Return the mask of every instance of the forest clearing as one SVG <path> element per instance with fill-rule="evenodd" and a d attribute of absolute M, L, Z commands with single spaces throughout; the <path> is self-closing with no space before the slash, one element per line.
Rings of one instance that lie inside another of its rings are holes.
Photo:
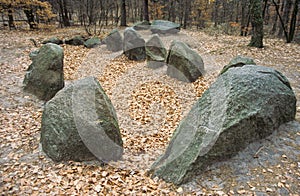
<path fill-rule="evenodd" d="M 242 1 L 208 0 L 176 1 L 154 0 L 122 0 L 116 1 L 102 0 L 56 0 L 52 1 L 0 0 L 1 23 L 0 36 L 0 195 L 300 195 L 300 89 L 299 0 L 250 0 Z"/>
<path fill-rule="evenodd" d="M 251 57 L 260 65 L 275 67 L 288 77 L 299 101 L 300 96 L 299 79 L 300 75 L 299 64 L 299 44 L 287 44 L 277 39 L 265 39 L 265 48 L 261 49 L 247 47 L 248 39 L 235 36 L 221 35 L 212 36 L 200 31 L 184 31 L 177 36 L 184 34 L 198 41 L 193 45 L 203 58 L 207 69 L 207 75 L 193 83 L 188 85 L 154 72 L 142 77 L 145 72 L 144 62 L 137 62 L 129 61 L 125 57 L 105 58 L 105 46 L 88 50 L 82 46 L 75 46 L 63 45 L 65 54 L 64 63 L 64 70 L 66 82 L 93 74 L 98 78 L 111 99 L 116 108 L 125 144 L 125 152 L 124 161 L 104 166 L 96 162 L 71 162 L 56 163 L 52 161 L 41 151 L 39 143 L 41 120 L 41 116 L 43 109 L 43 102 L 22 91 L 22 81 L 26 70 L 30 62 L 28 53 L 36 48 L 29 39 L 33 38 L 39 43 L 52 36 L 65 37 L 71 37 L 78 34 L 80 30 L 74 29 L 61 29 L 45 33 L 28 31 L 2 31 L 1 38 L 1 101 L 1 190 L 3 194 L 98 194 L 144 194 L 148 195 L 166 194 L 170 195 L 179 194 L 252 194 L 262 192 L 276 195 L 281 190 L 291 194 L 297 194 L 299 189 L 299 132 L 300 106 L 298 101 L 297 108 L 296 122 L 283 126 L 282 130 L 264 142 L 252 146 L 253 150 L 246 150 L 235 159 L 230 160 L 208 169 L 195 181 L 181 187 L 177 187 L 146 175 L 148 167 L 163 150 L 169 141 L 169 136 L 183 116 L 179 113 L 176 122 L 170 122 L 167 127 L 162 127 L 161 118 L 169 118 L 162 113 L 158 112 L 159 118 L 145 123 L 145 116 L 140 120 L 131 118 L 131 123 L 126 122 L 127 115 L 120 104 L 124 101 L 130 102 L 127 98 L 140 92 L 136 92 L 126 96 L 119 91 L 131 92 L 135 85 L 137 80 L 149 87 L 144 93 L 152 93 L 153 98 L 158 95 L 149 89 L 156 91 L 160 88 L 171 88 L 171 91 L 166 91 L 165 100 L 173 101 L 172 91 L 180 92 L 182 97 L 174 101 L 183 110 L 182 114 L 186 114 L 192 104 L 211 83 L 224 65 L 228 63 L 230 59 L 237 55 L 243 55 Z M 239 165 L 238 159 L 248 159 L 249 165 L 238 173 L 230 167 Z M 160 129 L 162 134 L 144 137 L 145 133 Z M 103 73 L 95 69 L 106 62 L 110 69 L 104 69 Z M 263 146 L 257 159 L 250 160 L 255 152 Z M 272 142 L 276 137 L 280 137 L 283 141 L 276 144 L 281 146 L 275 146 Z M 148 111 L 148 115 L 154 115 L 153 111 Z M 153 72 L 147 68 L 146 72 Z M 88 63 L 88 67 L 83 66 Z"/>

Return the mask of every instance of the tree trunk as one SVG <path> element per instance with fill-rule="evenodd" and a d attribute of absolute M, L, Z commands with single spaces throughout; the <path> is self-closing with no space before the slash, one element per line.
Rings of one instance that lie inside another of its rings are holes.
<path fill-rule="evenodd" d="M 126 17 L 126 0 L 121 0 L 121 25 L 119 26 L 127 26 Z"/>
<path fill-rule="evenodd" d="M 59 6 L 62 19 L 63 25 L 66 27 L 70 26 L 70 23 L 68 15 L 67 3 L 66 0 L 61 0 L 57 3 L 59 3 Z"/>
<path fill-rule="evenodd" d="M 189 18 L 191 6 L 191 1 L 189 0 L 185 0 L 185 6 L 184 17 L 183 28 L 186 29 L 189 21 Z"/>
<path fill-rule="evenodd" d="M 173 22 L 177 21 L 176 20 L 176 15 L 175 11 L 176 1 L 171 1 L 170 3 L 169 16 L 169 20 Z"/>
<path fill-rule="evenodd" d="M 144 20 L 149 22 L 150 21 L 149 16 L 149 6 L 148 2 L 149 4 L 148 0 L 144 0 Z"/>
<path fill-rule="evenodd" d="M 290 16 L 290 14 L 292 6 L 292 0 L 285 0 L 286 2 L 284 7 L 283 18 L 282 16 L 284 27 L 282 25 L 282 29 L 281 27 L 278 33 L 278 36 L 281 37 L 283 36 L 284 29 L 287 29 L 288 27 Z"/>
<path fill-rule="evenodd" d="M 246 24 L 246 6 L 247 8 L 246 3 L 245 1 L 242 1 L 241 10 L 241 27 L 240 36 L 244 36 Z"/>
<path fill-rule="evenodd" d="M 278 18 L 278 14 L 276 14 L 272 17 L 274 17 L 273 20 L 274 21 L 273 26 L 270 33 L 274 35 L 276 33 L 277 29 Z M 278 3 L 279 5 L 280 1 L 281 0 L 278 0 L 277 4 Z"/>
<path fill-rule="evenodd" d="M 287 43 L 293 42 L 292 41 L 294 37 L 295 32 L 296 24 L 297 19 L 298 7 L 300 0 L 295 0 L 294 7 L 291 20 L 289 35 L 287 41 Z"/>
<path fill-rule="evenodd" d="M 33 10 L 31 9 L 24 9 L 24 12 L 27 18 L 27 21 L 31 30 L 36 29 L 37 27 L 35 23 L 34 18 Z"/>
<path fill-rule="evenodd" d="M 212 11 L 213 15 L 213 20 L 215 28 L 219 23 L 219 13 L 218 15 L 219 11 L 219 4 L 220 4 L 219 0 L 216 0 L 214 6 L 213 13 Z"/>
<path fill-rule="evenodd" d="M 10 9 L 8 9 L 8 18 L 9 18 L 8 22 L 9 28 L 10 30 L 15 29 L 16 29 L 14 22 L 13 13 L 14 12 Z"/>
<path fill-rule="evenodd" d="M 276 4 L 275 0 L 272 0 L 274 5 L 275 5 L 276 12 L 279 18 L 279 19 L 281 26 L 280 26 L 284 33 L 286 40 L 288 40 L 288 33 L 282 17 L 281 16 L 279 10 L 279 6 L 280 5 Z"/>
<path fill-rule="evenodd" d="M 251 5 L 251 10 L 250 10 L 252 14 L 251 22 L 252 26 L 252 33 L 251 40 L 249 44 L 249 46 L 253 47 L 262 48 L 263 46 L 263 25 L 262 10 L 261 1 L 259 0 L 252 0 L 250 1 Z"/>

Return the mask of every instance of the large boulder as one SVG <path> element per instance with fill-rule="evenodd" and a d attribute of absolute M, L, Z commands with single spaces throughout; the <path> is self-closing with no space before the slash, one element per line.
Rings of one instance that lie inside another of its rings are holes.
<path fill-rule="evenodd" d="M 53 43 L 53 44 L 57 44 L 58 45 L 63 44 L 63 40 L 60 39 L 56 37 L 52 37 L 48 39 L 43 41 L 42 44 Z"/>
<path fill-rule="evenodd" d="M 84 42 L 84 46 L 87 48 L 93 48 L 97 46 L 101 43 L 101 41 L 98 37 L 94 37 L 92 38 L 91 38 L 87 40 Z"/>
<path fill-rule="evenodd" d="M 295 118 L 296 108 L 296 98 L 287 79 L 279 72 L 271 68 L 253 65 L 246 65 L 242 67 L 235 67 L 230 69 L 219 77 L 216 81 L 201 97 L 192 108 L 188 115 L 181 121 L 174 133 L 166 152 L 152 165 L 150 172 L 153 176 L 157 176 L 169 182 L 180 184 L 192 179 L 193 175 L 201 173 L 209 164 L 232 157 L 242 150 L 250 143 L 269 135 L 282 124 L 291 121 Z"/>
<path fill-rule="evenodd" d="M 197 52 L 193 50 L 186 44 L 182 42 L 178 41 L 173 41 L 170 47 L 170 49 L 167 60 L 167 64 L 168 66 L 167 71 L 167 75 L 171 77 L 175 78 L 181 81 L 188 82 L 193 82 L 199 78 L 200 76 L 204 75 L 204 65 L 203 61 L 201 57 Z"/>
<path fill-rule="evenodd" d="M 104 162 L 112 160 L 117 160 L 122 157 L 123 149 L 123 145 L 115 111 L 111 102 L 100 85 L 96 78 L 89 77 L 74 82 L 62 90 L 52 99 L 46 103 L 42 117 L 41 134 L 41 142 L 43 151 L 54 161 L 64 161 L 71 160 L 78 161 L 98 159 Z"/>
<path fill-rule="evenodd" d="M 75 46 L 84 45 L 85 39 L 84 37 L 79 35 L 80 36 L 76 36 L 70 39 L 66 40 L 65 41 L 66 44 Z"/>
<path fill-rule="evenodd" d="M 174 34 L 179 32 L 180 30 L 180 24 L 175 23 L 170 21 L 162 20 L 154 20 L 151 25 L 150 29 L 152 33 L 165 34 L 169 33 L 170 34 Z"/>
<path fill-rule="evenodd" d="M 230 61 L 226 66 L 224 66 L 220 73 L 221 74 L 225 73 L 226 71 L 232 67 L 240 67 L 246 65 L 256 65 L 256 64 L 252 58 L 242 56 L 238 55 L 240 56 L 237 56 Z"/>
<path fill-rule="evenodd" d="M 55 44 L 49 43 L 44 45 L 37 51 L 30 53 L 30 57 L 32 61 L 32 63 L 27 70 L 25 76 L 23 83 L 24 85 L 24 90 L 35 95 L 40 99 L 44 100 L 48 100 L 52 98 L 58 91 L 64 87 L 63 59 L 64 58 L 63 49 L 59 46 Z"/>
<path fill-rule="evenodd" d="M 133 29 L 138 31 L 139 30 L 148 30 L 150 27 L 151 23 L 148 21 L 140 21 L 142 22 L 138 22 L 133 25 Z"/>
<path fill-rule="evenodd" d="M 145 41 L 141 36 L 141 35 L 136 32 L 133 28 L 126 28 L 124 32 L 124 38 L 123 49 L 125 56 L 127 56 L 130 60 L 134 60 L 138 61 L 141 60 L 145 60 L 146 56 L 145 47 Z"/>
<path fill-rule="evenodd" d="M 154 69 L 157 68 L 161 67 L 166 64 L 165 63 L 167 55 L 167 51 L 158 35 L 156 34 L 155 33 L 146 43 L 146 48 L 145 46 L 146 52 L 147 66 Z"/>
<path fill-rule="evenodd" d="M 106 44 L 108 50 L 113 52 L 117 52 L 122 50 L 123 48 L 123 39 L 120 33 L 117 29 L 115 29 L 111 31 L 108 36 L 104 39 L 104 43 Z"/>

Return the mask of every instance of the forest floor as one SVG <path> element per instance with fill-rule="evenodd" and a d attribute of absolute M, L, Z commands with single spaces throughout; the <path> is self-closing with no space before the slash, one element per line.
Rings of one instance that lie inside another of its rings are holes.
<path fill-rule="evenodd" d="M 173 40 L 185 41 L 203 57 L 207 75 L 190 84 L 178 81 L 167 76 L 165 67 L 156 70 L 148 69 L 145 62 L 135 62 L 127 60 L 120 52 L 114 53 L 107 51 L 104 45 L 91 49 L 87 49 L 81 46 L 73 46 L 63 45 L 65 54 L 64 65 L 64 72 L 67 86 L 71 81 L 93 75 L 98 79 L 112 101 L 117 113 L 125 150 L 123 160 L 108 164 L 104 166 L 96 161 L 55 163 L 43 153 L 39 143 L 42 111 L 44 103 L 33 96 L 22 92 L 22 83 L 26 70 L 31 63 L 28 54 L 36 48 L 29 39 L 34 39 L 39 43 L 50 37 L 68 38 L 83 33 L 80 29 L 60 29 L 47 32 L 11 31 L 2 30 L 0 34 L 0 184 L 0 194 L 7 195 L 54 195 L 59 194 L 116 195 L 120 194 L 131 195 L 175 195 L 179 194 L 202 195 L 233 195 L 237 194 L 254 195 L 298 195 L 300 188 L 300 105 L 298 101 L 296 120 L 282 126 L 267 138 L 252 144 L 232 159 L 217 163 L 209 167 L 191 182 L 178 187 L 156 178 L 152 179 L 147 175 L 148 169 L 158 156 L 164 152 L 172 134 L 179 122 L 187 113 L 193 104 L 209 86 L 213 82 L 220 71 L 234 56 L 241 55 L 252 57 L 257 64 L 275 68 L 283 73 L 289 80 L 299 101 L 300 99 L 300 46 L 296 44 L 286 44 L 283 40 L 266 38 L 264 48 L 260 49 L 247 47 L 251 37 L 243 37 L 223 35 L 210 35 L 200 31 L 182 31 L 176 35 L 166 35 L 161 37 L 167 48 Z M 142 30 L 142 36 L 149 39 L 150 33 Z"/>

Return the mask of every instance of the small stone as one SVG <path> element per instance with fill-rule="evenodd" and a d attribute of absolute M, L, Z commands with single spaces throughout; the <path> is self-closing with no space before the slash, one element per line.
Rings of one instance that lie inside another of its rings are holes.
<path fill-rule="evenodd" d="M 102 186 L 98 184 L 98 186 L 97 184 L 94 188 L 94 190 L 98 193 L 101 191 L 102 187 Z"/>
<path fill-rule="evenodd" d="M 101 175 L 104 177 L 106 177 L 108 174 L 108 172 L 104 171 L 103 171 Z"/>
<path fill-rule="evenodd" d="M 180 187 L 176 190 L 177 192 L 178 193 L 183 193 L 183 189 L 184 188 Z"/>
<path fill-rule="evenodd" d="M 236 191 L 240 194 L 245 194 L 247 192 L 243 189 L 241 190 Z"/>
<path fill-rule="evenodd" d="M 266 192 L 272 192 L 274 191 L 270 188 L 266 188 Z"/>

